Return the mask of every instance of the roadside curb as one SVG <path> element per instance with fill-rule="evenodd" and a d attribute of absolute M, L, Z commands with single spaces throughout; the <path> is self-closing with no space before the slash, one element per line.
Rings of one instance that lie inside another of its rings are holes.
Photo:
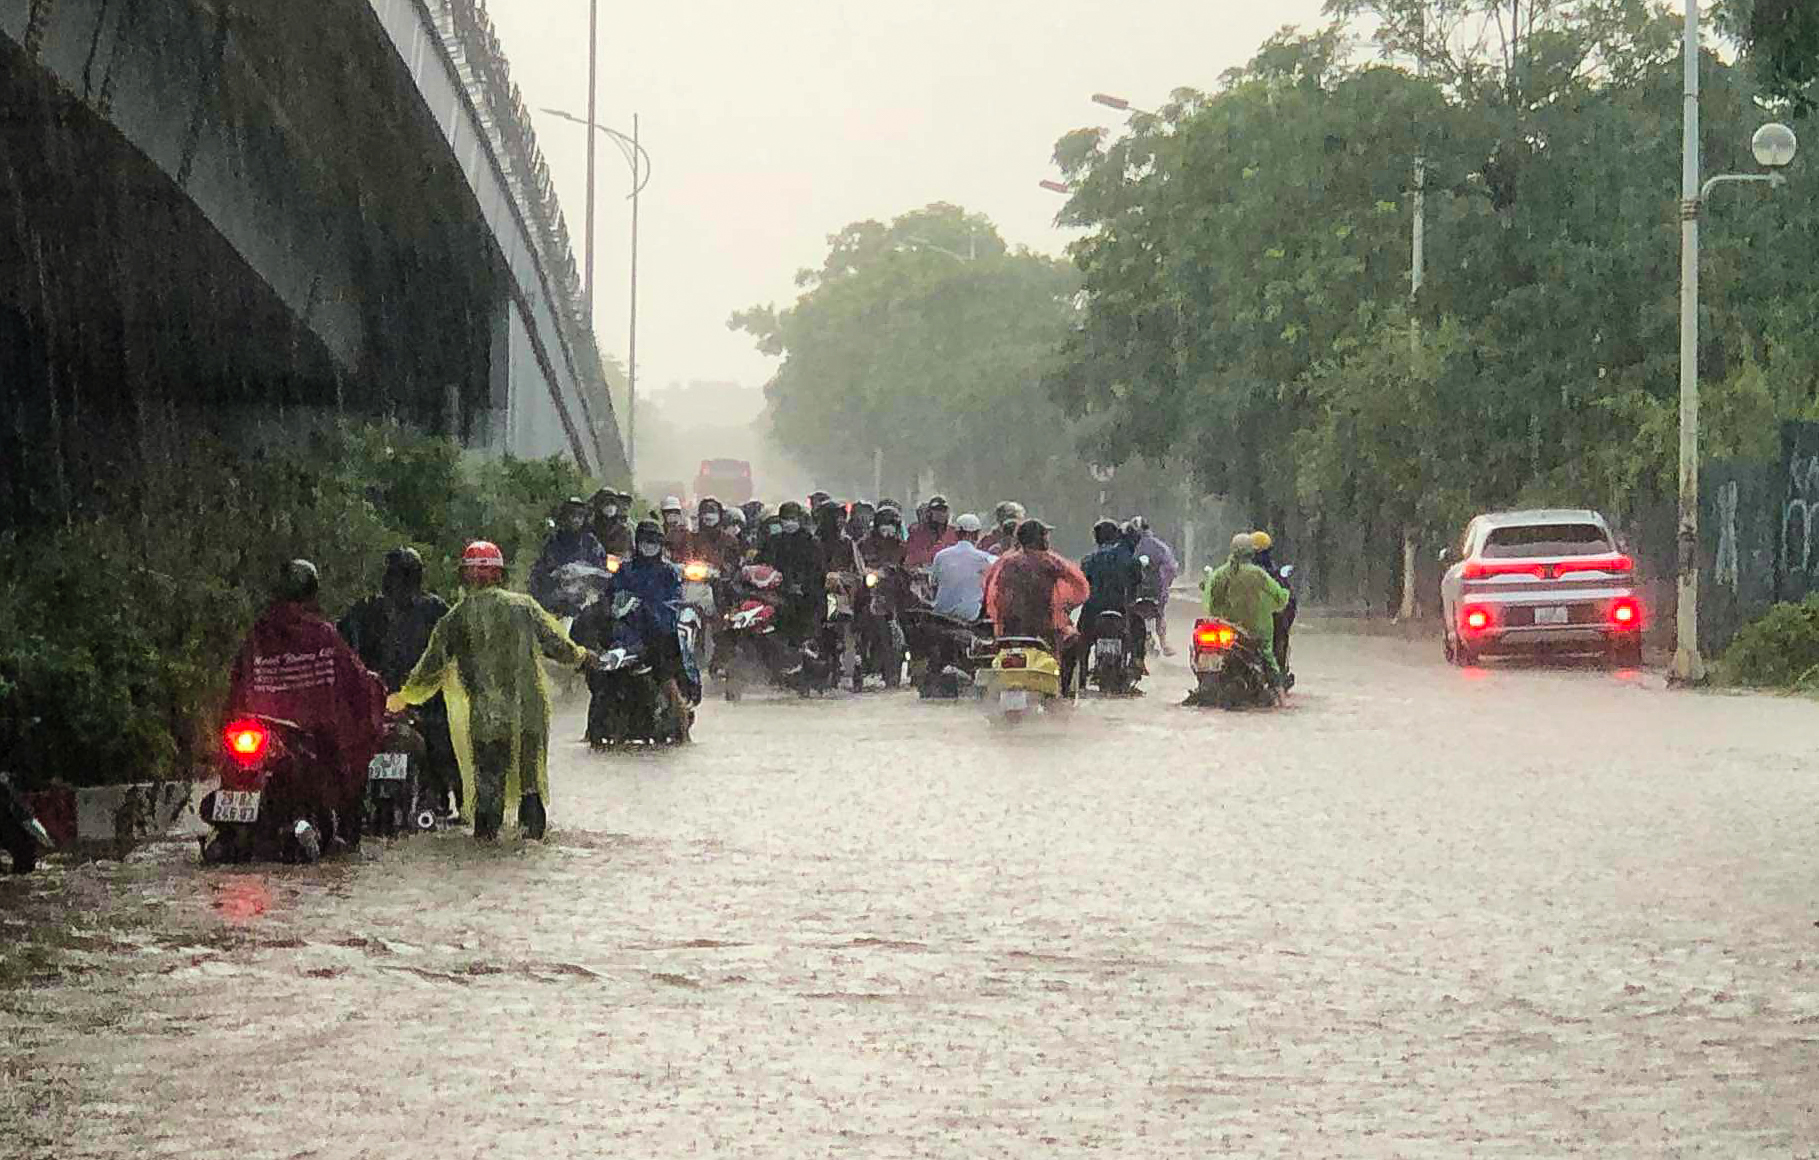
<path fill-rule="evenodd" d="M 62 787 L 25 794 L 34 812 L 60 848 L 93 843 L 133 844 L 161 838 L 185 838 L 204 832 L 195 805 L 215 780 L 199 781 L 173 781 L 78 788 Z"/>

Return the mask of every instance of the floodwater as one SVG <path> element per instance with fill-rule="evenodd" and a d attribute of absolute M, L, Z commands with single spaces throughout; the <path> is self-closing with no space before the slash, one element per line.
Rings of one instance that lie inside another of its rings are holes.
<path fill-rule="evenodd" d="M 1307 633 L 1298 648 L 1303 687 L 1287 711 L 1238 715 L 1181 708 L 1185 671 L 1171 661 L 1137 702 L 1099 703 L 1004 734 L 969 707 L 921 704 L 910 694 L 709 704 L 687 752 L 600 757 L 578 746 L 578 708 L 559 719 L 550 842 L 485 849 L 457 834 L 373 844 L 360 859 L 312 868 L 204 869 L 179 845 L 0 883 L 0 1156 L 84 1157 L 1053 1156 L 1792 1156 L 1819 1149 L 1819 934 L 1813 877 L 1819 797 L 1809 758 L 1819 707 L 1802 700 L 1668 693 L 1657 676 L 1556 668 L 1447 669 L 1432 644 Z"/>

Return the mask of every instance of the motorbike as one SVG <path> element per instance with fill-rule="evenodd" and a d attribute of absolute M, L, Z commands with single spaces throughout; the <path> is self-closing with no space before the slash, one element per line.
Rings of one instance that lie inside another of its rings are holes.
<path fill-rule="evenodd" d="M 628 592 L 617 592 L 612 601 L 611 645 L 602 652 L 599 665 L 587 673 L 590 697 L 586 738 L 595 750 L 626 744 L 670 744 L 682 740 L 684 723 L 677 720 L 673 709 L 662 693 L 660 681 L 649 659 L 649 643 L 658 630 L 640 598 Z M 686 659 L 692 646 L 687 625 L 677 628 Z"/>
<path fill-rule="evenodd" d="M 754 667 L 776 683 L 782 683 L 782 674 L 789 666 L 784 660 L 785 648 L 778 634 L 777 620 L 782 582 L 782 574 L 769 565 L 753 564 L 742 568 L 731 594 L 723 620 L 723 651 L 720 660 L 725 700 L 736 701 L 742 696 L 750 672 Z"/>
<path fill-rule="evenodd" d="M 700 625 L 716 625 L 720 623 L 719 609 L 722 575 L 719 568 L 705 561 L 691 560 L 681 566 L 682 588 L 682 604 L 696 611 Z M 712 632 L 704 632 L 699 642 L 699 656 L 702 667 L 712 670 L 717 668 L 720 643 Z"/>
<path fill-rule="evenodd" d="M 213 827 L 213 833 L 200 839 L 203 861 L 213 864 L 265 860 L 312 863 L 336 842 L 356 846 L 359 839 L 358 802 L 348 807 L 339 794 L 340 774 L 321 759 L 316 738 L 294 722 L 253 713 L 231 721 L 224 730 L 224 756 L 219 787 L 205 795 L 200 804 L 200 818 Z"/>
<path fill-rule="evenodd" d="M 14 783 L 9 773 L 0 772 L 0 848 L 4 848 L 10 856 L 12 873 L 19 875 L 30 873 L 35 867 L 39 857 L 54 848 L 55 842 L 37 817 L 23 793 Z"/>
<path fill-rule="evenodd" d="M 905 618 L 930 604 L 917 590 L 915 573 L 896 564 L 867 569 L 864 580 L 871 597 L 855 625 L 860 658 L 859 670 L 855 677 L 854 690 L 859 691 L 865 675 L 878 674 L 887 689 L 895 689 L 902 683 L 906 660 L 911 660 Z"/>
<path fill-rule="evenodd" d="M 1270 683 L 1267 666 L 1262 651 L 1270 643 L 1259 641 L 1233 624 L 1218 618 L 1203 618 L 1196 621 L 1193 632 L 1190 662 L 1197 683 L 1187 700 L 1189 705 L 1230 709 L 1271 706 L 1280 704 L 1280 694 Z"/>
<path fill-rule="evenodd" d="M 905 610 L 903 619 L 911 658 L 910 667 L 920 695 L 925 699 L 956 699 L 966 692 L 976 690 L 980 668 L 990 666 L 993 651 L 994 631 L 990 620 L 970 621 L 937 613 L 930 608 L 919 607 Z"/>
<path fill-rule="evenodd" d="M 405 713 L 387 716 L 385 734 L 380 750 L 370 761 L 367 774 L 366 803 L 368 825 L 379 836 L 392 837 L 411 832 L 427 832 L 436 829 L 442 819 L 441 811 L 432 803 L 424 772 L 427 746 L 414 714 Z"/>
<path fill-rule="evenodd" d="M 1011 636 L 996 638 L 989 667 L 984 672 L 983 695 L 987 711 L 995 723 L 1014 724 L 1034 713 L 1043 711 L 1060 697 L 1060 665 L 1047 643 L 1039 638 Z"/>
<path fill-rule="evenodd" d="M 1103 694 L 1128 695 L 1134 693 L 1146 670 L 1136 647 L 1139 634 L 1147 634 L 1149 622 L 1159 615 L 1159 603 L 1147 596 L 1133 602 L 1127 612 L 1108 610 L 1098 613 L 1093 626 L 1094 636 L 1091 654 L 1087 662 L 1087 675 Z"/>

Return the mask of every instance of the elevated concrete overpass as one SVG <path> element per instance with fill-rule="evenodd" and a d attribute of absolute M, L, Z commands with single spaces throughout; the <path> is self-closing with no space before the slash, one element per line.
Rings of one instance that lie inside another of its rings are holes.
<path fill-rule="evenodd" d="M 81 428 L 103 427 L 152 404 L 207 415 L 244 409 L 390 415 L 491 451 L 530 455 L 565 453 L 602 478 L 624 479 L 625 461 L 612 393 L 584 313 L 569 240 L 526 118 L 478 0 L 0 0 L 0 405 L 0 463 L 12 458 L 17 476 L 5 507 L 31 506 L 32 464 Z"/>

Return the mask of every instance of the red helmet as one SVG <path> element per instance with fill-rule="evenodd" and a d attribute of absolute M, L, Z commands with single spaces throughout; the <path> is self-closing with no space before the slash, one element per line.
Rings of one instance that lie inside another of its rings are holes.
<path fill-rule="evenodd" d="M 505 565 L 502 551 L 495 543 L 479 540 L 469 544 L 464 551 L 461 563 L 461 569 L 465 578 L 472 580 L 496 580 L 502 578 Z"/>

